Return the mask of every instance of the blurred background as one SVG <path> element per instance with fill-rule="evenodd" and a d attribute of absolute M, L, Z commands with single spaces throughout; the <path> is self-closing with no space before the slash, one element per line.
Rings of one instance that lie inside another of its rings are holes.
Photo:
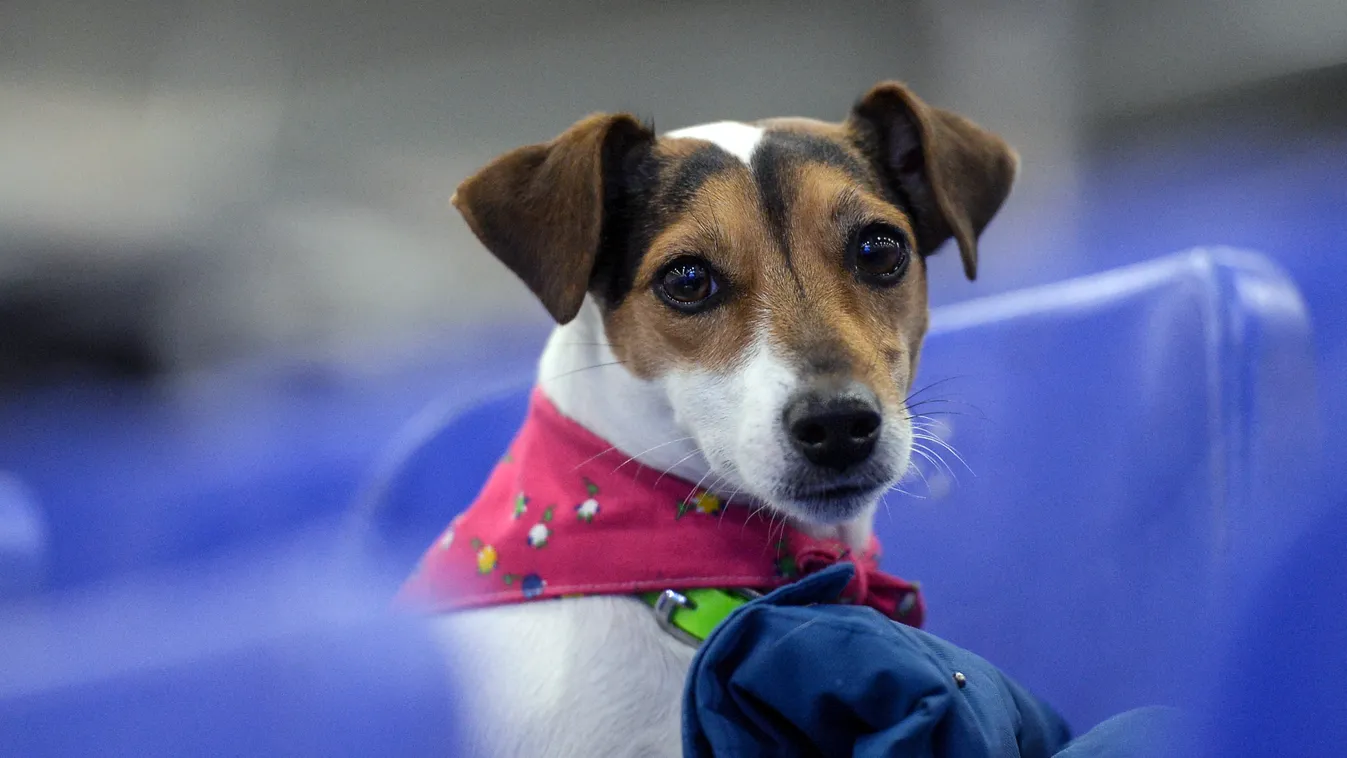
<path fill-rule="evenodd" d="M 1319 410 L 1288 421 L 1323 432 L 1327 451 L 1347 447 L 1347 440 L 1347 101 L 1347 4 L 1340 0 L 1125 0 L 802 2 L 447 0 L 435 3 L 286 0 L 0 0 L 0 595 L 83 587 L 131 569 L 161 568 L 267 534 L 339 520 L 398 449 L 398 432 L 528 374 L 550 324 L 529 293 L 479 246 L 446 201 L 461 179 L 503 150 L 548 139 L 591 111 L 629 110 L 667 130 L 704 121 L 794 115 L 840 120 L 856 98 L 879 79 L 904 79 L 928 102 L 963 113 L 1006 137 L 1022 154 L 1020 183 L 984 238 L 978 282 L 965 282 L 953 253 L 932 259 L 931 298 L 936 307 L 1116 268 L 1196 246 L 1230 246 L 1261 252 L 1285 268 L 1307 302 L 1312 323 Z M 26 628 L 0 612 L 0 635 L 16 661 L 34 660 L 15 639 L 51 650 L 49 618 Z M 70 615 L 69 639 L 84 640 L 89 625 Z M 172 620 L 181 597 L 172 593 L 161 611 Z M 115 618 L 135 604 L 102 606 Z"/>
<path fill-rule="evenodd" d="M 0 469 L 17 473 L 36 500 L 206 501 L 223 493 L 251 492 L 257 514 L 272 519 L 265 502 L 281 488 L 311 487 L 314 501 L 346 497 L 375 449 L 431 398 L 488 382 L 508 361 L 525 371 L 549 326 L 542 308 L 475 241 L 446 201 L 460 179 L 503 150 L 549 138 L 592 110 L 631 110 L 666 129 L 710 120 L 799 115 L 839 120 L 861 93 L 881 78 L 905 79 L 929 102 L 959 111 L 1008 137 L 1024 158 L 1020 183 L 983 242 L 984 267 L 976 284 L 963 280 L 954 255 L 936 256 L 930 285 L 936 306 L 1114 267 L 1197 245 L 1231 245 L 1265 252 L 1287 268 L 1311 304 L 1323 387 L 1347 387 L 1347 300 L 1338 294 L 1347 262 L 1347 6 L 1339 0 L 1146 2 L 667 2 L 453 0 L 437 3 L 132 1 L 114 3 L 6 0 L 0 7 Z M 1329 391 L 1322 412 L 1333 439 L 1347 445 L 1347 403 Z M 309 480 L 297 483 L 292 462 L 302 455 Z"/>
<path fill-rule="evenodd" d="M 675 2 L 456 0 L 438 3 L 128 1 L 116 3 L 7 0 L 0 7 L 0 469 L 19 473 L 39 497 L 147 497 L 132 472 L 178 475 L 195 489 L 278 486 L 264 474 L 279 458 L 323 443 L 334 471 L 349 472 L 435 393 L 495 376 L 503 359 L 527 366 L 549 325 L 541 308 L 473 239 L 446 201 L 460 179 L 501 151 L 549 138 L 592 110 L 631 110 L 666 129 L 711 120 L 797 115 L 840 119 L 856 97 L 881 78 L 903 78 L 930 102 L 964 113 L 1008 137 L 1024 158 L 1020 183 L 983 243 L 984 271 L 975 284 L 962 280 L 953 255 L 934 258 L 931 298 L 938 305 L 1106 269 L 1198 245 L 1233 245 L 1267 253 L 1288 269 L 1310 303 L 1324 388 L 1347 387 L 1347 301 L 1338 294 L 1347 264 L 1347 7 L 1340 0 L 1147 2 Z M 1347 403 L 1328 391 L 1322 413 L 1333 438 L 1347 445 Z M 325 498 L 351 489 L 350 473 L 335 474 Z"/>
<path fill-rule="evenodd" d="M 551 137 L 588 111 L 625 109 L 654 119 L 661 129 L 721 118 L 747 119 L 788 114 L 840 119 L 856 96 L 882 77 L 906 79 L 929 101 L 967 114 L 1007 136 L 1023 155 L 1023 178 L 986 244 L 986 273 L 975 286 L 960 280 L 950 255 L 939 260 L 932 283 L 938 304 L 1156 256 L 1192 244 L 1236 244 L 1271 253 L 1289 267 L 1318 307 L 1333 309 L 1347 226 L 1341 216 L 1347 121 L 1347 6 L 1337 0 L 1150 2 L 621 3 L 602 1 L 451 0 L 435 3 L 125 1 L 116 3 L 7 0 L 0 10 L 0 370 L 12 389 L 82 375 L 156 379 L 272 354 L 354 358 L 433 335 L 542 323 L 542 310 L 473 240 L 446 201 L 458 181 L 501 150 Z M 1344 317 L 1340 308 L 1319 313 L 1325 337 Z M 1325 343 L 1326 366 L 1347 361 Z"/>

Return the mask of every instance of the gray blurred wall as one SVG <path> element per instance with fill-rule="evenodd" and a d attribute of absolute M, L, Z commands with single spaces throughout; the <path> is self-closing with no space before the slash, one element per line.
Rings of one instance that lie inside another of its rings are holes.
<path fill-rule="evenodd" d="M 857 95 L 880 78 L 905 78 L 930 102 L 961 111 L 1006 135 L 1022 154 L 1025 170 L 1012 202 L 995 226 L 997 286 L 1007 286 L 1040 255 L 1069 255 L 1076 182 L 1093 132 L 1118 118 L 1210 92 L 1347 62 L 1347 4 L 1339 0 L 949 2 L 775 3 L 448 0 L 444 2 L 49 2 L 6 0 L 0 7 L 0 299 L 34 297 L 83 305 L 68 312 L 91 330 L 139 330 L 170 368 L 188 368 L 273 349 L 327 352 L 486 325 L 541 322 L 544 316 L 521 287 L 480 249 L 446 202 L 456 183 L 487 159 L 516 145 L 547 139 L 587 112 L 629 109 L 666 129 L 713 119 L 795 115 L 840 118 Z M 936 300 L 971 296 L 988 290 L 982 286 L 937 290 Z M 935 264 L 936 277 L 959 277 L 951 255 Z"/>

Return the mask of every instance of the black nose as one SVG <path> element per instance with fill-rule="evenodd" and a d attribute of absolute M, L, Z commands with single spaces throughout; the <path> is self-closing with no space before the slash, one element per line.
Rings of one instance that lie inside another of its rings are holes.
<path fill-rule="evenodd" d="M 864 461 L 872 454 L 879 435 L 882 420 L 874 394 L 867 391 L 850 391 L 844 394 L 827 395 L 813 392 L 803 394 L 788 405 L 784 418 L 785 427 L 792 444 L 807 460 L 816 465 L 841 471 Z"/>

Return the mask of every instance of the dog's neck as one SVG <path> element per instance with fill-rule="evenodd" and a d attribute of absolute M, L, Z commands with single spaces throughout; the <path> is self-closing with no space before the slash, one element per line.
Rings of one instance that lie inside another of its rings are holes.
<path fill-rule="evenodd" d="M 640 463 L 669 475 L 715 489 L 709 466 L 689 432 L 678 427 L 664 391 L 658 382 L 638 379 L 623 366 L 610 347 L 598 307 L 588 298 L 576 318 L 553 331 L 542 354 L 539 369 L 539 384 L 561 413 L 579 423 Z"/>
<path fill-rule="evenodd" d="M 660 382 L 637 378 L 619 361 L 609 344 L 599 309 L 588 297 L 575 320 L 553 330 L 540 359 L 538 383 L 560 412 L 598 435 L 636 462 L 707 489 L 737 505 L 755 505 L 752 497 L 719 481 L 690 432 L 679 425 Z M 818 539 L 839 539 L 856 548 L 867 545 L 873 532 L 873 508 L 854 521 L 830 528 L 796 523 L 800 529 Z"/>

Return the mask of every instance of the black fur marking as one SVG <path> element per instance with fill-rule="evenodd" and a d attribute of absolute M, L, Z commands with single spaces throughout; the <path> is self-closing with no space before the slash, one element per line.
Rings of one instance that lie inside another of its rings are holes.
<path fill-rule="evenodd" d="M 627 150 L 619 140 L 607 146 L 604 162 L 605 219 L 602 245 L 589 288 L 608 310 L 619 307 L 636 285 L 635 276 L 658 229 L 684 210 L 708 179 L 737 165 L 735 158 L 718 146 L 708 145 L 670 167 L 656 157 L 649 145 Z M 672 177 L 661 183 L 660 176 L 671 168 Z"/>
<path fill-rule="evenodd" d="M 679 162 L 672 178 L 660 192 L 660 203 L 664 211 L 672 215 L 682 212 L 707 180 L 719 173 L 733 169 L 737 162 L 735 158 L 716 145 L 708 145 Z"/>
<path fill-rule="evenodd" d="M 767 131 L 758 150 L 765 148 L 780 150 L 783 155 L 788 155 L 795 161 L 822 164 L 837 168 L 852 176 L 856 181 L 868 186 L 873 186 L 874 182 L 870 168 L 841 145 L 831 140 L 810 134 L 786 131 Z"/>
<path fill-rule="evenodd" d="M 600 247 L 589 289 L 607 310 L 618 308 L 636 285 L 635 276 L 656 232 L 688 207 L 689 203 L 711 177 L 740 165 L 735 157 L 716 145 L 707 145 L 669 167 L 653 154 L 653 145 L 624 132 L 609 135 L 603 156 L 604 218 Z M 787 269 L 802 293 L 804 287 L 793 265 L 789 240 L 790 193 L 786 190 L 798 167 L 810 163 L 829 165 L 846 172 L 861 184 L 876 189 L 901 209 L 911 207 L 899 181 L 876 181 L 876 176 L 888 179 L 892 169 L 878 159 L 870 166 L 837 143 L 821 137 L 796 132 L 768 130 L 752 156 L 751 166 L 766 220 L 780 248 Z M 870 135 L 857 147 L 866 156 L 883 155 L 887 148 L 881 135 Z M 661 175 L 672 175 L 661 184 Z"/>
<path fill-rule="evenodd" d="M 786 145 L 765 135 L 751 157 L 752 170 L 767 223 L 781 250 L 788 270 L 793 271 L 787 230 L 790 208 L 789 195 L 785 188 L 791 177 L 792 156 Z"/>
<path fill-rule="evenodd" d="M 873 113 L 857 104 L 855 111 L 858 117 L 854 122 L 859 127 L 855 145 L 860 152 L 869 157 L 874 174 L 881 178 L 879 185 L 885 199 L 906 213 L 912 220 L 917 237 L 915 241 L 918 255 L 930 255 L 943 239 L 933 227 L 931 213 L 939 213 L 933 207 L 933 199 L 928 203 L 919 202 L 924 198 L 913 197 L 913 191 L 921 195 L 924 181 L 924 159 L 916 126 L 908 122 L 882 127 L 888 120 L 881 114 Z"/>
<path fill-rule="evenodd" d="M 768 130 L 752 155 L 752 167 L 767 222 L 781 249 L 786 267 L 802 292 L 803 285 L 793 264 L 788 236 L 790 205 L 785 186 L 794 176 L 793 168 L 810 162 L 836 167 L 866 186 L 875 187 L 872 170 L 840 145 L 825 138 L 794 132 Z"/>
<path fill-rule="evenodd" d="M 631 135 L 612 134 L 604 145 L 603 166 L 604 217 L 599 250 L 588 288 L 603 306 L 610 310 L 619 306 L 634 286 L 636 272 L 653 236 L 653 196 L 659 177 L 659 163 L 653 154 L 653 142 L 631 139 Z"/>

